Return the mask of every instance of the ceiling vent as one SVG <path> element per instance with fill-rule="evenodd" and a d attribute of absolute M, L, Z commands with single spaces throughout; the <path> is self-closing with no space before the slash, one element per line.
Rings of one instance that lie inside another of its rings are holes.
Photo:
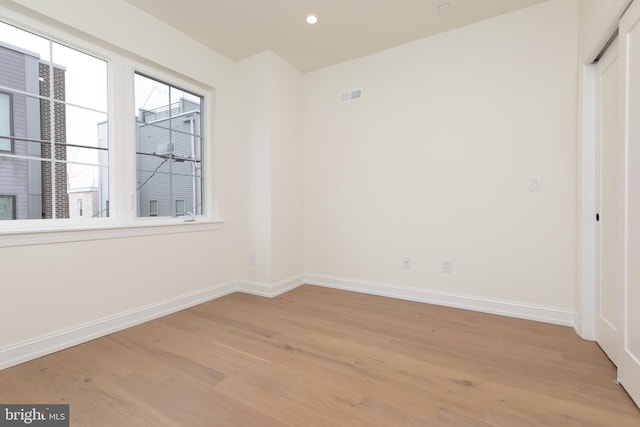
<path fill-rule="evenodd" d="M 353 90 L 344 92 L 340 94 L 340 100 L 342 104 L 348 103 L 360 100 L 362 99 L 363 93 L 361 89 L 356 89 L 358 90 Z"/>

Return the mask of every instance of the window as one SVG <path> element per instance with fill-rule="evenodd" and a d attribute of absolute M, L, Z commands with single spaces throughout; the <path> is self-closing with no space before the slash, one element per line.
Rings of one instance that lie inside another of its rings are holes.
<path fill-rule="evenodd" d="M 127 56 L 53 26 L 0 5 L 0 145 L 0 195 L 5 195 L 2 200 L 2 219 L 11 219 L 0 223 L 0 247 L 46 242 L 50 243 L 116 236 L 139 236 L 221 228 L 221 222 L 212 218 L 213 198 L 205 195 L 205 186 L 211 179 L 211 138 L 204 139 L 210 129 L 204 124 L 213 122 L 210 108 L 215 92 L 211 86 L 198 84 L 191 75 L 184 78 L 170 70 L 170 62 L 155 68 L 144 58 L 138 62 L 133 53 Z M 47 38 L 17 27 L 21 25 L 47 33 Z M 197 225 L 182 215 L 196 216 Z M 68 228 L 83 232 L 67 233 Z"/>
<path fill-rule="evenodd" d="M 14 220 L 16 213 L 16 197 L 13 195 L 10 196 L 6 195 L 0 195 L 0 220 Z"/>
<path fill-rule="evenodd" d="M 70 218 L 70 192 L 89 187 L 98 187 L 101 193 L 101 200 L 108 200 L 108 133 L 101 126 L 108 123 L 107 104 L 107 62 L 59 43 L 0 22 L 0 171 L 0 194 L 15 194 L 21 202 L 13 205 L 13 220 Z"/>
<path fill-rule="evenodd" d="M 140 209 L 139 216 L 183 216 L 187 209 L 195 215 L 203 215 L 203 163 L 202 159 L 203 143 L 202 131 L 203 97 L 164 82 L 136 73 L 135 78 L 136 138 L 136 186 L 138 206 L 151 195 L 157 196 L 155 215 Z"/>
<path fill-rule="evenodd" d="M 185 214 L 185 199 L 178 199 L 176 200 L 175 201 L 175 208 L 176 216 L 184 216 Z"/>
<path fill-rule="evenodd" d="M 158 216 L 158 201 L 157 199 L 153 199 L 149 201 L 149 216 L 156 217 L 154 216 Z"/>
<path fill-rule="evenodd" d="M 11 152 L 13 151 L 13 143 L 10 137 L 13 133 L 12 129 L 13 127 L 13 116 L 12 95 L 9 93 L 0 92 L 0 151 Z"/>

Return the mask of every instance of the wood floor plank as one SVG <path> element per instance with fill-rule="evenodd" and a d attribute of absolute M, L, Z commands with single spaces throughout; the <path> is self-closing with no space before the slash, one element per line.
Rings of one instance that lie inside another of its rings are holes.
<path fill-rule="evenodd" d="M 266 390 L 248 383 L 237 377 L 230 377 L 217 387 L 218 391 L 232 398 L 238 399 L 267 414 L 281 421 L 285 424 L 293 427 L 304 425 L 311 425 L 309 420 L 315 420 L 313 425 L 324 426 L 337 426 L 342 425 L 327 417 L 320 411 L 316 408 L 310 406 L 297 403 L 288 398 L 272 392 L 270 388 Z M 283 411 L 282 408 L 289 408 L 289 411 Z"/>
<path fill-rule="evenodd" d="M 580 340 L 571 328 L 306 285 L 272 299 L 236 293 L 0 372 L 0 403 L 70 403 L 72 426 L 436 426 L 511 427 L 515 426 L 622 427 L 640 426 L 640 411 L 620 386 L 614 384 L 615 368 L 595 343 Z"/>

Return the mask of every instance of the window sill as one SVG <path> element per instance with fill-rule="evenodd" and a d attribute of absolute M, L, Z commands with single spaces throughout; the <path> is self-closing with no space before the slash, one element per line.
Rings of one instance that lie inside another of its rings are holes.
<path fill-rule="evenodd" d="M 0 248 L 50 244 L 85 241 L 116 239 L 147 236 L 210 231 L 222 229 L 224 222 L 220 220 L 202 220 L 176 223 L 119 225 L 101 226 L 85 226 L 51 229 L 38 229 L 14 231 L 0 232 Z"/>

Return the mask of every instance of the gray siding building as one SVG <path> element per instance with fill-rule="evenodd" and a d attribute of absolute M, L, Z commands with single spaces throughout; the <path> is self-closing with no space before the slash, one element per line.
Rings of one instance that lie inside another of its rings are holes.
<path fill-rule="evenodd" d="M 52 181 L 51 162 L 39 159 L 50 159 L 51 141 L 51 117 L 49 103 L 36 97 L 48 93 L 50 78 L 49 65 L 42 62 L 38 54 L 0 42 L 0 100 L 3 106 L 2 111 L 3 130 L 0 136 L 0 211 L 0 219 L 29 219 L 52 218 Z M 68 197 L 66 189 L 66 165 L 61 163 L 56 166 L 56 205 L 57 217 L 68 218 Z M 56 142 L 64 143 L 66 138 L 65 111 L 65 104 L 58 104 L 54 116 Z M 54 66 L 54 84 L 57 98 L 63 100 L 65 89 L 65 70 Z M 56 159 L 66 160 L 66 146 L 58 145 L 56 149 Z"/>
<path fill-rule="evenodd" d="M 200 104 L 183 99 L 170 106 L 149 110 L 140 110 L 136 119 L 136 163 L 137 217 L 169 216 L 196 215 L 202 214 L 202 193 L 201 138 L 200 134 L 201 124 Z M 100 213 L 109 211 L 107 169 L 101 168 L 98 190 Z M 107 123 L 98 123 L 98 142 L 107 141 Z M 107 152 L 101 152 L 98 156 L 106 156 Z"/>
<path fill-rule="evenodd" d="M 3 110 L 3 114 L 8 121 L 10 134 L 1 136 L 14 136 L 22 139 L 3 138 L 0 154 L 13 154 L 17 156 L 37 158 L 41 157 L 41 147 L 39 143 L 21 142 L 41 139 L 40 124 L 40 100 L 4 88 L 16 89 L 23 92 L 39 95 L 39 55 L 5 44 L 0 45 L 0 95 L 7 101 L 7 110 Z M 0 196 L 5 202 L 3 219 L 29 219 L 42 217 L 42 195 L 41 166 L 39 161 L 0 156 Z"/>
<path fill-rule="evenodd" d="M 189 213 L 198 214 L 201 208 L 200 163 L 193 160 L 200 158 L 200 142 L 197 134 L 200 128 L 200 105 L 181 99 L 181 101 L 168 107 L 149 111 L 140 110 L 137 120 L 137 153 L 137 172 L 138 216 L 180 216 Z"/>

